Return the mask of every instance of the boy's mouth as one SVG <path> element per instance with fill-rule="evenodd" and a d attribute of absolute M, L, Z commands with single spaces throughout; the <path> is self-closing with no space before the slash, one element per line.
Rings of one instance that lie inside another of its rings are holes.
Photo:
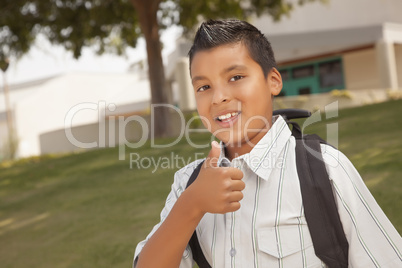
<path fill-rule="evenodd" d="M 215 117 L 214 119 L 221 128 L 231 128 L 237 121 L 242 112 L 238 111 L 235 111 L 237 112 L 224 112 L 224 113 L 220 115 Z"/>
<path fill-rule="evenodd" d="M 217 120 L 221 122 L 224 121 L 230 121 L 231 118 L 236 116 L 240 114 L 241 112 L 237 111 L 239 112 L 232 112 L 226 113 L 216 117 L 215 120 Z"/>

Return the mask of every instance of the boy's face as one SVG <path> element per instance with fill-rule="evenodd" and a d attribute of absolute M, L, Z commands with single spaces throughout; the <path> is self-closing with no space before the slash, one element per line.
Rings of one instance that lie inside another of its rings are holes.
<path fill-rule="evenodd" d="M 201 117 L 204 125 L 212 134 L 229 146 L 244 146 L 246 142 L 252 147 L 261 139 L 270 128 L 272 120 L 272 96 L 279 94 L 282 87 L 282 81 L 279 73 L 274 67 L 266 78 L 259 64 L 252 59 L 246 46 L 241 43 L 224 45 L 208 50 L 200 51 L 195 54 L 191 66 L 191 76 L 196 99 L 198 113 Z"/>

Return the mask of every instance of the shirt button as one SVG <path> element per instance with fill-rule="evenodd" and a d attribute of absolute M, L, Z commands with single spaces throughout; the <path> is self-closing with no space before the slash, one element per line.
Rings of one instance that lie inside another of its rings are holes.
<path fill-rule="evenodd" d="M 236 255 L 236 249 L 234 248 L 233 247 L 230 251 L 230 256 L 233 257 Z"/>

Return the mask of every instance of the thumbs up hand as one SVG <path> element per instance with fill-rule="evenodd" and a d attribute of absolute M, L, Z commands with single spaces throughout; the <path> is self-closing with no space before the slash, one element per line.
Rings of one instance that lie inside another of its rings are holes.
<path fill-rule="evenodd" d="M 194 207 L 200 214 L 211 213 L 221 213 L 234 212 L 240 208 L 240 201 L 243 197 L 242 191 L 245 187 L 245 183 L 241 180 L 243 177 L 243 173 L 240 169 L 231 167 L 218 167 L 218 161 L 221 149 L 216 141 L 212 141 L 212 147 L 203 165 L 197 178 L 191 186 L 186 190 L 191 191 L 192 200 L 196 203 Z"/>
<path fill-rule="evenodd" d="M 216 141 L 213 141 L 211 144 L 211 149 L 203 165 L 203 168 L 208 167 L 214 168 L 218 168 L 218 160 L 220 155 L 221 149 L 219 145 Z"/>

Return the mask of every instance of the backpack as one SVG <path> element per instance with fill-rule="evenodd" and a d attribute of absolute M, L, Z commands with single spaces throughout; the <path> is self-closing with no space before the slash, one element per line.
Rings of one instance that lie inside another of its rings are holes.
<path fill-rule="evenodd" d="M 292 134 L 296 140 L 296 162 L 299 178 L 303 204 L 307 223 L 313 243 L 315 254 L 319 258 L 330 268 L 343 268 L 348 267 L 348 250 L 349 246 L 341 223 L 330 182 L 321 151 L 320 144 L 327 144 L 325 140 L 321 139 L 318 135 L 314 134 L 310 135 L 303 135 L 299 125 L 290 119 L 305 118 L 311 115 L 309 111 L 297 109 L 282 109 L 273 111 L 273 115 L 282 115 L 288 124 L 292 126 Z M 193 258 L 200 268 L 207 268 L 211 267 L 204 255 L 200 246 L 197 235 L 195 230 L 189 242 Z M 186 188 L 190 186 L 196 179 L 200 171 L 203 162 L 201 162 L 192 173 L 187 184 Z M 313 155 L 310 150 L 317 152 Z"/>

